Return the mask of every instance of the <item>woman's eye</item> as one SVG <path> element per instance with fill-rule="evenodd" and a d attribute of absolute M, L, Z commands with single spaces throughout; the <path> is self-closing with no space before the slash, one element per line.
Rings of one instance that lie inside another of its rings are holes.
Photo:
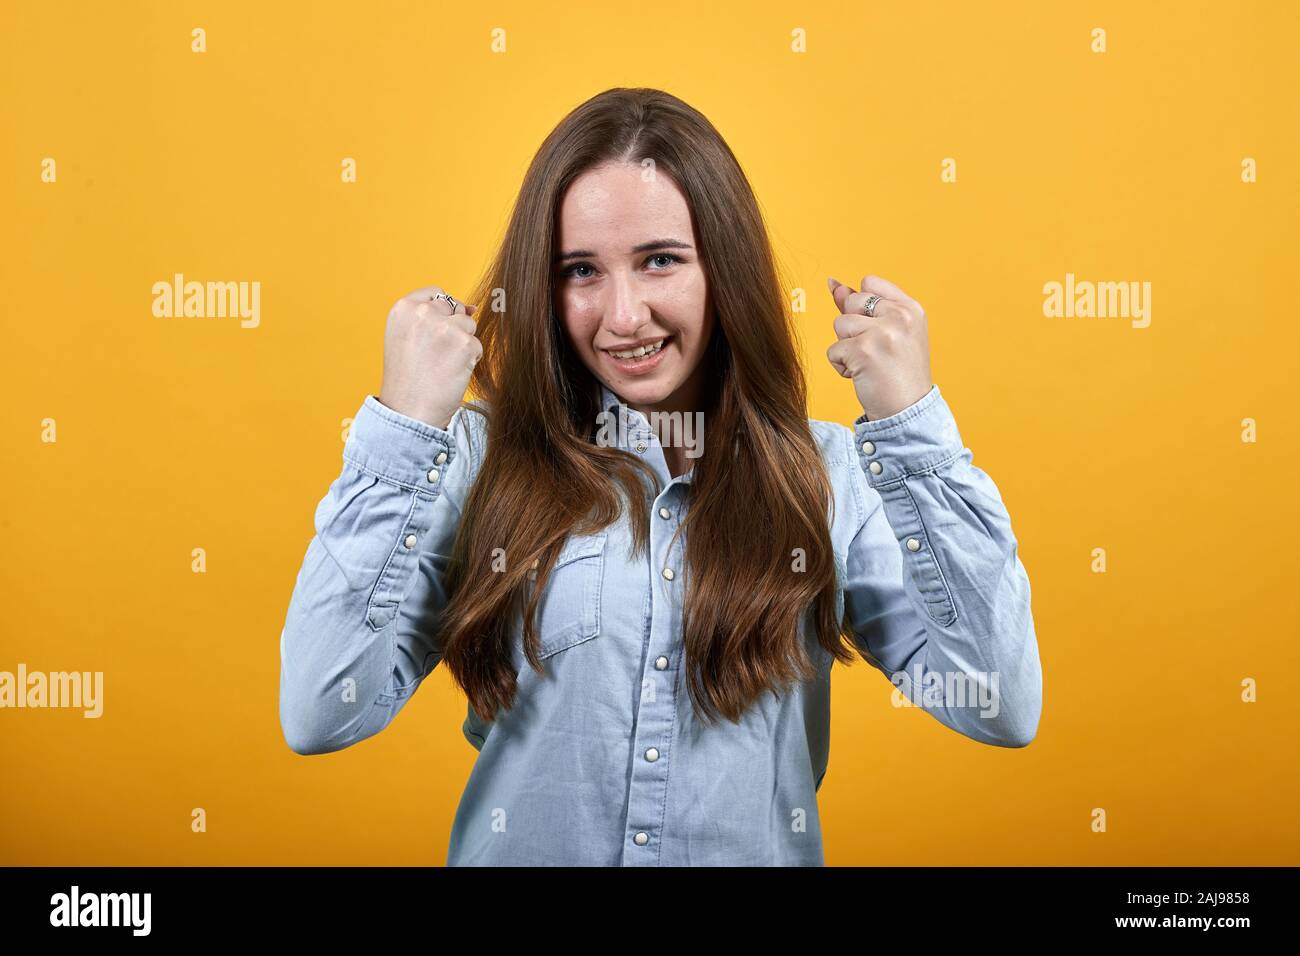
<path fill-rule="evenodd" d="M 651 263 L 657 260 L 669 260 L 663 265 L 658 267 L 655 271 L 661 271 L 671 265 L 684 262 L 678 255 L 662 253 L 652 255 L 646 259 L 646 263 Z M 585 274 L 577 274 L 578 269 L 592 269 L 588 263 L 577 263 L 563 270 L 562 276 L 582 279 L 590 277 Z"/>

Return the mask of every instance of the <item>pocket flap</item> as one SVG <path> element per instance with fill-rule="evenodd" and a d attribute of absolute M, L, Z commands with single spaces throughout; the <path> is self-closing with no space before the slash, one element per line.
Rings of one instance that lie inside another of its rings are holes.
<path fill-rule="evenodd" d="M 557 568 L 579 559 L 602 555 L 608 533 L 608 528 L 595 534 L 587 535 L 570 535 L 562 546 L 553 567 Z"/>

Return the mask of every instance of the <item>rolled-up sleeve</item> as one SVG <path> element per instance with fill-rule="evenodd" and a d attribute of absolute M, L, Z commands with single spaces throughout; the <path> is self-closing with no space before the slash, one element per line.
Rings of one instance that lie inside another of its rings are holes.
<path fill-rule="evenodd" d="M 845 612 L 859 648 L 911 701 L 954 730 L 977 741 L 1004 747 L 1025 747 L 1035 736 L 1041 712 L 1042 680 L 1027 571 L 1020 560 L 1008 512 L 991 477 L 972 464 L 972 452 L 963 445 L 954 417 L 936 384 L 924 397 L 891 417 L 873 421 L 860 416 L 849 433 L 861 523 L 848 552 Z"/>

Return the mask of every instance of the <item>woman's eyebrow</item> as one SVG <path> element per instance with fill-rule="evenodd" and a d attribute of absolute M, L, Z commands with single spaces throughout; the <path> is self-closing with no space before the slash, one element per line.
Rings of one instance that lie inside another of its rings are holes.
<path fill-rule="evenodd" d="M 666 238 L 641 243 L 631 249 L 629 254 L 634 254 L 661 249 L 676 249 L 693 250 L 692 245 L 674 238 Z M 595 258 L 597 254 L 588 250 L 575 250 L 558 255 L 555 259 L 556 263 L 578 258 Z"/>

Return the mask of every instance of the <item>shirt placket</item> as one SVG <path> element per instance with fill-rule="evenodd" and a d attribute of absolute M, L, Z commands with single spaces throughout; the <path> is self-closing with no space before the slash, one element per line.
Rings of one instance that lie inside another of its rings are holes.
<path fill-rule="evenodd" d="M 652 506 L 649 548 L 651 595 L 649 646 L 643 660 L 640 685 L 642 690 L 635 730 L 623 860 L 625 866 L 660 866 L 678 689 L 677 670 L 681 660 L 681 557 L 685 543 L 680 538 L 673 552 L 668 551 L 677 528 L 681 494 L 679 487 L 684 481 L 670 478 Z M 629 411 L 626 417 L 629 449 L 641 455 L 658 453 L 650 461 L 663 478 L 668 478 L 666 459 L 644 416 Z M 646 687 L 653 687 L 653 695 L 645 693 Z"/>

